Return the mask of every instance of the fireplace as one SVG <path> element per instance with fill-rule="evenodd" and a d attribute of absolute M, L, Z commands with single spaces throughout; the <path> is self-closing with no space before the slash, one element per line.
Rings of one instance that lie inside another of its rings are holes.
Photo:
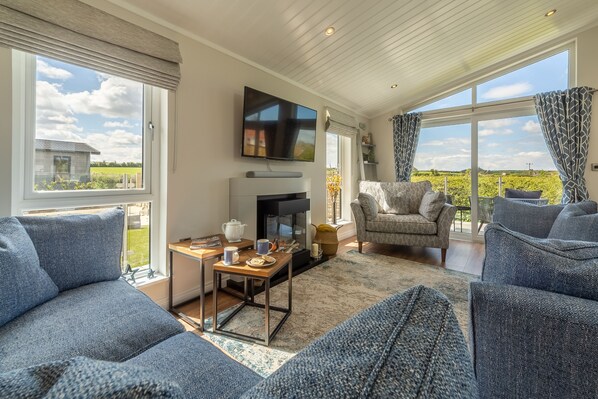
<path fill-rule="evenodd" d="M 274 244 L 273 251 L 292 253 L 293 257 L 293 264 L 295 269 L 309 263 L 310 259 L 310 255 L 307 243 L 308 228 L 307 217 L 307 213 L 310 209 L 310 202 L 305 193 L 295 193 L 291 194 L 271 195 L 257 196 L 257 228 L 256 232 L 257 238 L 265 238 Z"/>
<path fill-rule="evenodd" d="M 317 261 L 310 258 L 311 238 L 311 219 L 310 202 L 311 180 L 307 178 L 230 178 L 229 183 L 230 204 L 229 211 L 229 219 L 234 218 L 248 225 L 245 229 L 245 238 L 252 240 L 266 238 L 272 241 L 278 240 L 279 250 L 290 250 L 293 255 L 293 275 L 297 275 L 326 260 L 324 257 Z M 244 281 L 231 277 L 227 283 L 229 287 L 242 290 Z M 286 280 L 287 272 L 285 267 L 272 281 L 272 286 Z M 260 288 L 256 288 L 256 292 L 260 292 Z"/>

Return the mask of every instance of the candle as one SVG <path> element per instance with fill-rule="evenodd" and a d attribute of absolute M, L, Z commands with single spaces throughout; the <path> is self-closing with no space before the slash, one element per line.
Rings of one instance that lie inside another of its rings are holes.
<path fill-rule="evenodd" d="M 311 249 L 311 256 L 315 258 L 318 257 L 319 251 L 318 245 L 317 243 L 313 243 Z"/>

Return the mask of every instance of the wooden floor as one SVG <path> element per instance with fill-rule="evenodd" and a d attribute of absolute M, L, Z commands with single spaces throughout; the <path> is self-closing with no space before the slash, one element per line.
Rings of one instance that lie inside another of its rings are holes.
<path fill-rule="evenodd" d="M 458 240 L 451 240 L 447 255 L 446 264 L 441 264 L 441 249 L 412 247 L 369 243 L 363 243 L 363 253 L 375 253 L 422 263 L 442 266 L 449 269 L 476 275 L 481 275 L 484 253 L 484 244 Z M 178 308 L 193 319 L 199 319 L 199 298 L 179 306 Z M 240 302 L 238 298 L 219 291 L 218 307 L 220 312 Z M 357 244 L 356 237 L 354 236 L 340 242 L 337 254 L 345 253 L 351 250 L 357 251 Z M 212 305 L 212 297 L 211 293 L 206 296 L 206 318 L 213 316 Z M 181 321 L 187 330 L 194 330 L 186 323 Z"/>
<path fill-rule="evenodd" d="M 441 258 L 441 250 L 437 248 L 427 248 L 403 246 L 385 244 L 363 243 L 363 253 L 375 253 L 398 258 L 405 259 L 421 263 L 442 266 L 449 269 L 476 275 L 481 275 L 485 252 L 483 243 L 451 239 L 447 254 L 446 263 L 442 265 Z M 355 237 L 351 237 L 342 241 L 336 254 L 341 254 L 353 250 L 358 250 L 357 242 Z"/>

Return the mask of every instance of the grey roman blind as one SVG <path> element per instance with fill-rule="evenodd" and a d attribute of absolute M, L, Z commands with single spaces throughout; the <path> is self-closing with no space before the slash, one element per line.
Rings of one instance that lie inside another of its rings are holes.
<path fill-rule="evenodd" d="M 325 110 L 326 114 L 326 122 L 325 124 L 326 132 L 333 133 L 340 135 L 352 137 L 358 135 L 357 126 L 357 122 L 354 117 L 332 108 L 327 107 Z"/>
<path fill-rule="evenodd" d="M 76 0 L 0 0 L 0 44 L 12 48 L 57 59 L 103 72 L 160 87 L 175 90 L 180 80 L 180 66 L 181 58 L 178 43 Z"/>

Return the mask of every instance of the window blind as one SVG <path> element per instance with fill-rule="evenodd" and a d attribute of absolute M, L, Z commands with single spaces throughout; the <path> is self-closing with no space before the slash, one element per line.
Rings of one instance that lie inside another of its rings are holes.
<path fill-rule="evenodd" d="M 76 0 L 0 0 L 0 45 L 56 59 L 162 88 L 175 90 L 180 80 L 180 65 L 182 61 L 178 45 L 176 42 Z"/>
<path fill-rule="evenodd" d="M 357 122 L 354 117 L 332 108 L 327 107 L 325 110 L 326 114 L 326 122 L 325 124 L 326 132 L 332 133 L 344 136 L 353 137 L 358 134 L 357 126 Z"/>

